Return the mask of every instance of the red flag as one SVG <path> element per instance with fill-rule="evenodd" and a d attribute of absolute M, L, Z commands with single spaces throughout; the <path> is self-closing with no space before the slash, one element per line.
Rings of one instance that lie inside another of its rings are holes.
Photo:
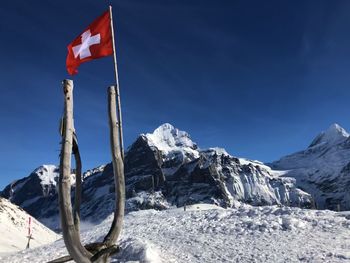
<path fill-rule="evenodd" d="M 71 75 L 78 73 L 77 69 L 80 64 L 88 61 L 113 54 L 113 49 L 111 29 L 110 19 L 110 15 L 109 11 L 106 11 L 92 23 L 75 39 L 68 46 L 68 53 L 66 61 L 67 72 Z"/>

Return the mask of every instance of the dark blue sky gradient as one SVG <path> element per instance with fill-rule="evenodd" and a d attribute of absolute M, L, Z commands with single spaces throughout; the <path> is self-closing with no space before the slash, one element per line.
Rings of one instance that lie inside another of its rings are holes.
<path fill-rule="evenodd" d="M 350 129 L 350 2 L 345 0 L 333 1 L 313 0 L 228 1 L 184 0 L 120 0 L 113 1 L 126 146 L 132 143 L 139 133 L 152 131 L 162 123 L 168 122 L 181 129 L 188 131 L 200 147 L 221 146 L 233 155 L 266 161 L 272 161 L 286 154 L 305 148 L 316 135 L 334 122 Z M 86 0 L 82 1 L 54 0 L 42 1 L 4 0 L 0 8 L 0 45 L 1 49 L 0 70 L 1 83 L 0 110 L 0 172 L 0 188 L 15 179 L 28 175 L 34 168 L 45 163 L 58 164 L 59 144 L 58 124 L 63 108 L 61 80 L 68 77 L 65 67 L 66 47 L 80 32 L 107 8 L 109 1 Z M 113 83 L 113 58 L 109 57 L 83 64 L 78 75 L 73 77 L 75 84 L 75 123 L 78 135 L 85 170 L 110 161 L 110 153 L 108 137 L 106 88 Z"/>

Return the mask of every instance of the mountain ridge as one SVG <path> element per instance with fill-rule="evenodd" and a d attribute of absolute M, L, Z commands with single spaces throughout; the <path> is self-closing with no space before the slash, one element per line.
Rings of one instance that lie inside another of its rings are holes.
<path fill-rule="evenodd" d="M 202 149 L 192 140 L 189 134 L 176 128 L 168 122 L 156 128 L 153 133 L 140 134 L 125 154 L 125 173 L 126 179 L 127 211 L 151 208 L 163 210 L 171 206 L 182 206 L 200 202 L 214 204 L 224 207 L 234 207 L 237 201 L 254 205 L 281 205 L 305 207 L 309 208 L 313 207 L 315 202 L 314 198 L 321 198 L 299 181 L 303 179 L 296 173 L 295 163 L 291 162 L 290 167 L 294 172 L 289 171 L 278 161 L 268 165 L 261 162 L 232 156 L 223 149 L 218 147 Z M 57 197 L 56 190 L 45 196 L 43 189 L 37 186 L 44 180 L 37 180 L 39 168 L 29 176 L 7 186 L 1 193 L 5 198 L 9 198 L 35 216 L 50 227 L 57 228 Z M 84 173 L 83 190 L 82 216 L 83 220 L 94 220 L 101 221 L 113 211 L 114 199 L 114 186 L 112 172 L 112 165 L 109 163 Z M 322 138 L 314 146 L 308 147 L 306 151 L 312 152 L 326 147 L 330 143 L 325 143 L 325 138 L 334 143 L 345 143 L 337 139 L 338 134 L 346 136 L 347 132 L 338 125 L 333 125 L 331 132 L 325 134 L 337 135 Z M 29 188 L 36 189 L 31 197 L 26 196 Z M 56 188 L 52 186 L 57 179 L 57 172 L 52 181 L 51 190 Z M 74 185 L 74 174 L 71 179 Z"/>

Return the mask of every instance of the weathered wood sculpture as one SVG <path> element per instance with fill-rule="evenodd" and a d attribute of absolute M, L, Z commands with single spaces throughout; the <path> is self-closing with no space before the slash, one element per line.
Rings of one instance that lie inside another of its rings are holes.
<path fill-rule="evenodd" d="M 125 201 L 125 187 L 123 157 L 121 150 L 120 132 L 120 122 L 117 121 L 116 104 L 116 92 L 114 86 L 109 87 L 108 96 L 108 105 L 111 147 L 113 168 L 115 185 L 116 192 L 114 218 L 110 229 L 103 242 L 90 244 L 83 246 L 80 240 L 79 226 L 80 222 L 81 182 L 82 177 L 81 174 L 82 168 L 81 159 L 74 127 L 73 114 L 73 80 L 63 80 L 64 102 L 64 114 L 61 131 L 62 131 L 62 148 L 60 158 L 59 197 L 59 204 L 60 216 L 63 238 L 70 256 L 63 257 L 52 261 L 50 263 L 66 262 L 73 259 L 77 263 L 87 263 L 94 262 L 103 263 L 108 262 L 110 256 L 118 251 L 118 247 L 115 244 L 119 236 L 122 229 L 124 215 Z M 76 181 L 74 205 L 74 210 L 72 209 L 71 198 L 71 158 L 73 152 L 76 164 Z"/>

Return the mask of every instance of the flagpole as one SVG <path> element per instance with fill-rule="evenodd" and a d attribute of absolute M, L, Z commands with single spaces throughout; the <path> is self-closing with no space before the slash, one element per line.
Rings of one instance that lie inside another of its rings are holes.
<path fill-rule="evenodd" d="M 117 106 L 118 110 L 118 121 L 120 146 L 120 150 L 123 161 L 124 159 L 124 151 L 123 134 L 122 123 L 121 104 L 120 100 L 119 81 L 118 72 L 117 61 L 115 44 L 114 31 L 113 23 L 112 6 L 110 5 L 109 4 L 110 22 L 112 39 L 113 51 L 114 69 L 115 73 L 116 89 Z"/>

